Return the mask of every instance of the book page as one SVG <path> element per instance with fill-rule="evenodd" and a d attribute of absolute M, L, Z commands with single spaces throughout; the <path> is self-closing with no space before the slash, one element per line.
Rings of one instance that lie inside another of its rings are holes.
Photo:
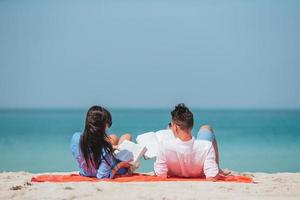
<path fill-rule="evenodd" d="M 117 159 L 121 160 L 122 161 L 130 161 L 132 164 L 137 162 L 140 158 L 140 157 L 144 155 L 147 150 L 145 146 L 139 145 L 127 140 L 124 140 L 120 145 L 118 149 L 118 150 L 115 151 Z"/>
<path fill-rule="evenodd" d="M 159 142 L 163 141 L 167 141 L 175 139 L 175 137 L 172 131 L 173 130 L 168 129 L 164 130 L 160 130 L 156 132 L 149 132 L 139 135 L 138 135 L 136 140 L 138 144 L 140 144 L 147 147 L 147 151 L 145 154 L 145 159 L 153 158 L 157 156 L 157 154 L 159 146 Z"/>
<path fill-rule="evenodd" d="M 160 130 L 155 133 L 159 142 L 164 141 L 168 141 L 174 139 L 175 139 L 175 137 L 172 131 L 173 130 L 167 129 L 165 130 Z"/>
<path fill-rule="evenodd" d="M 136 140 L 138 144 L 143 145 L 141 146 L 146 146 L 147 150 L 147 152 L 145 154 L 145 159 L 153 158 L 156 157 L 158 148 L 158 141 L 155 133 L 153 132 L 148 132 L 137 136 Z"/>

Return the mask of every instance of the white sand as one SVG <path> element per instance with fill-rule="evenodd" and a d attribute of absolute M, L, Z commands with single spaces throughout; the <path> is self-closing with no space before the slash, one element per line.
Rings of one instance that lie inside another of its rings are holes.
<path fill-rule="evenodd" d="M 166 200 L 171 199 L 222 199 L 294 199 L 300 200 L 300 173 L 278 173 L 274 174 L 260 173 L 242 173 L 252 176 L 257 183 L 253 184 L 237 183 L 205 182 L 159 182 L 137 183 L 86 182 L 76 183 L 31 183 L 30 181 L 33 176 L 38 175 L 25 172 L 5 172 L 0 174 L 0 199 L 97 199 L 116 199 L 120 200 L 131 199 L 151 199 L 155 200 L 160 199 Z"/>

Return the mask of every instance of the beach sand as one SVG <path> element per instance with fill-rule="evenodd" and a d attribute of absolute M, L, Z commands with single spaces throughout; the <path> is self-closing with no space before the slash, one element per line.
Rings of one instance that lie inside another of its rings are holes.
<path fill-rule="evenodd" d="M 39 175 L 25 172 L 4 172 L 0 174 L 0 199 L 97 199 L 115 199 L 119 200 L 124 199 L 151 199 L 155 200 L 160 199 L 164 200 L 173 199 L 226 199 L 296 199 L 300 199 L 300 173 L 276 173 L 272 174 L 264 173 L 234 173 L 253 176 L 255 183 L 248 184 L 244 183 L 204 182 L 156 182 L 122 183 L 100 182 L 60 183 L 31 183 L 31 177 Z"/>

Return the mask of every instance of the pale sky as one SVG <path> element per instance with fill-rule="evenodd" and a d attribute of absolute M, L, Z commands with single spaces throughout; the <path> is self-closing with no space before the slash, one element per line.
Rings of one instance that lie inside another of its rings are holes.
<path fill-rule="evenodd" d="M 168 108 L 177 103 L 183 102 L 192 107 L 203 108 L 300 108 L 300 1 L 283 0 L 221 1 L 166 1 L 162 0 L 112 1 L 31 1 L 0 0 L 0 108 L 86 108 L 93 104 L 100 104 L 108 107 L 135 108 Z"/>

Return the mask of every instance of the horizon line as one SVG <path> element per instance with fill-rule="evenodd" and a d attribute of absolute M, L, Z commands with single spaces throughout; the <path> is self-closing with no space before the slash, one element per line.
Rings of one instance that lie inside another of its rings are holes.
<path fill-rule="evenodd" d="M 194 110 L 262 110 L 260 111 L 276 110 L 280 111 L 281 110 L 296 111 L 300 111 L 300 108 L 296 107 L 245 107 L 198 107 L 188 106 L 189 109 Z M 86 110 L 90 107 L 0 107 L 0 110 L 50 110 Z M 170 107 L 139 107 L 141 106 L 135 107 L 123 107 L 115 106 L 109 107 L 103 106 L 111 110 L 169 110 L 174 108 L 174 106 Z"/>

